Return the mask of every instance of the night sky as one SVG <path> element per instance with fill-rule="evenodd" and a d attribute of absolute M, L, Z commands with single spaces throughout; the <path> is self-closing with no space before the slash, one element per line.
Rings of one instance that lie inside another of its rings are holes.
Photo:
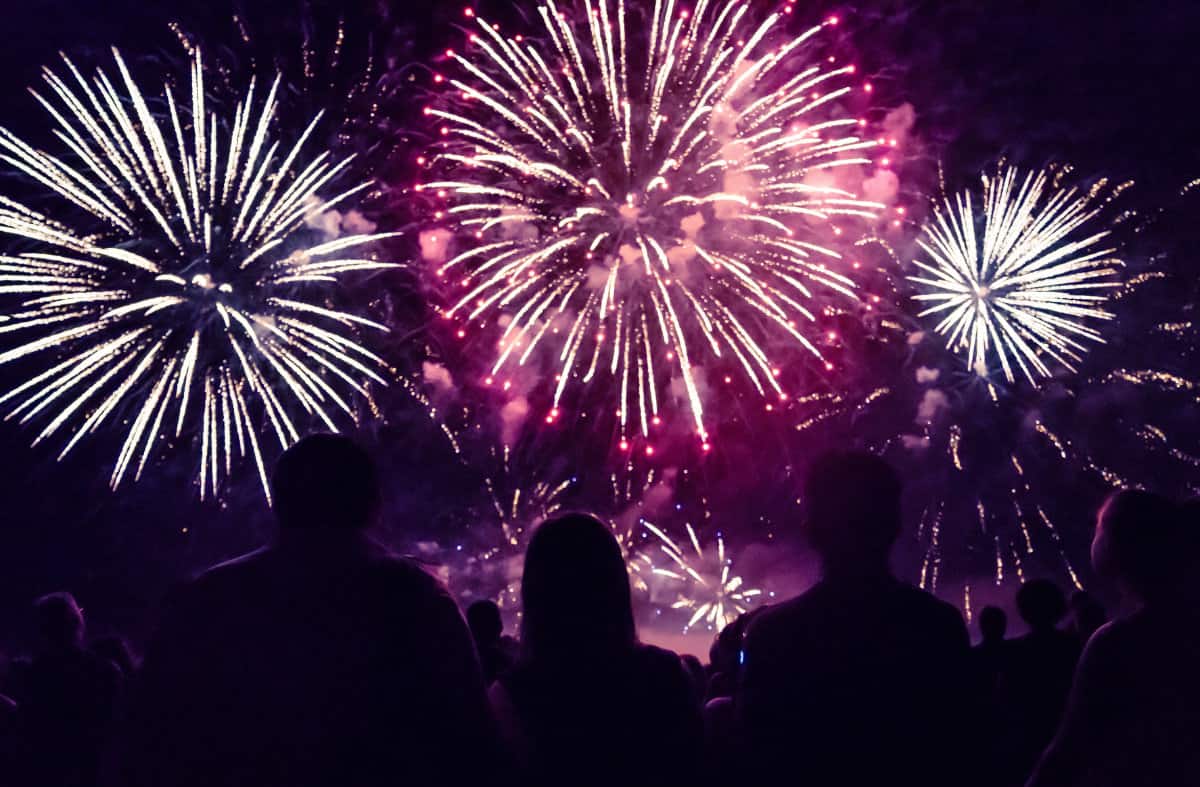
<path fill-rule="evenodd" d="M 924 192 L 939 161 L 951 186 L 964 184 L 1001 156 L 1034 167 L 1053 160 L 1073 163 L 1080 172 L 1138 181 L 1134 201 L 1144 213 L 1173 203 L 1182 185 L 1200 174 L 1200 123 L 1197 119 L 1195 80 L 1200 71 L 1200 4 L 1183 2 L 1107 4 L 1074 0 L 1054 2 L 944 1 L 809 5 L 812 20 L 837 12 L 845 21 L 839 31 L 877 87 L 875 104 L 881 112 L 907 101 L 916 108 L 915 145 L 902 172 L 902 189 Z M 0 647 L 22 635 L 29 601 L 41 593 L 66 588 L 76 592 L 99 632 L 110 625 L 138 634 L 167 582 L 261 543 L 271 523 L 254 493 L 216 505 L 195 502 L 190 463 L 156 468 L 152 480 L 111 495 L 106 483 L 115 449 L 112 441 L 97 440 L 60 465 L 50 447 L 30 448 L 28 431 L 5 422 L 0 427 L 4 471 L 0 476 L 4 513 L 0 526 Z M 348 30 L 347 69 L 363 56 L 368 39 L 388 89 L 382 118 L 368 145 L 383 181 L 399 182 L 411 176 L 408 128 L 420 125 L 415 102 L 401 90 L 420 91 L 420 80 L 408 83 L 409 67 L 459 39 L 461 4 L 425 2 L 176 2 L 30 0 L 8 3 L 6 44 L 0 48 L 0 124 L 34 140 L 46 124 L 26 90 L 60 49 L 88 66 L 107 58 L 107 46 L 115 45 L 128 55 L 182 59 L 171 21 L 213 46 L 236 39 L 235 10 L 254 33 L 253 52 L 277 52 L 293 60 L 306 23 L 323 35 L 327 21 L 344 15 Z M 452 500 L 455 484 L 477 482 L 438 452 L 436 436 L 421 418 L 399 415 L 372 437 L 382 447 L 387 478 L 401 499 Z M 437 534 L 438 511 L 396 503 L 393 530 Z M 1185 271 L 1194 252 L 1195 226 L 1177 219 L 1158 228 Z M 486 16 L 521 24 L 508 2 L 484 2 Z M 427 466 L 443 468 L 436 479 L 412 480 Z M 336 89 L 310 99 L 332 101 Z"/>

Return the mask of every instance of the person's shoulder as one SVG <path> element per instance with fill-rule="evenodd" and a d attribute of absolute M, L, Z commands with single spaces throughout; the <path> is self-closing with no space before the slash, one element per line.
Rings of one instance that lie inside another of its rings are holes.
<path fill-rule="evenodd" d="M 944 623 L 952 624 L 956 626 L 963 625 L 962 614 L 957 607 L 950 603 L 939 599 L 929 592 L 904 582 L 897 582 L 895 589 L 896 596 L 903 604 L 914 612 Z"/>
<path fill-rule="evenodd" d="M 186 586 L 197 589 L 203 589 L 213 586 L 218 586 L 246 575 L 256 573 L 261 565 L 268 559 L 272 551 L 271 547 L 263 547 L 258 549 L 212 566 L 196 576 Z"/>
<path fill-rule="evenodd" d="M 750 627 L 758 626 L 764 628 L 784 624 L 792 619 L 805 617 L 824 605 L 822 598 L 822 588 L 819 584 L 794 597 L 762 608 L 757 612 L 751 622 Z"/>
<path fill-rule="evenodd" d="M 166 608 L 188 607 L 198 604 L 212 603 L 213 599 L 223 599 L 229 595 L 244 592 L 239 589 L 261 573 L 260 565 L 269 557 L 270 548 L 264 547 L 251 552 L 209 567 L 193 577 L 180 581 L 168 590 L 165 601 Z"/>
<path fill-rule="evenodd" d="M 1143 622 L 1137 615 L 1126 618 L 1119 618 L 1105 623 L 1096 630 L 1084 645 L 1083 652 L 1093 658 L 1105 656 L 1128 649 L 1131 645 L 1136 648 L 1143 637 Z"/>
<path fill-rule="evenodd" d="M 416 592 L 422 592 L 434 595 L 449 595 L 443 583 L 416 561 L 410 558 L 386 552 L 378 552 L 371 555 L 368 561 L 370 569 L 380 580 L 393 586 L 406 588 Z"/>
<path fill-rule="evenodd" d="M 791 599 L 759 609 L 747 624 L 741 642 L 742 650 L 753 650 L 757 653 L 778 651 L 782 645 L 803 638 L 796 633 L 810 626 L 813 618 L 812 609 L 811 590 Z"/>
<path fill-rule="evenodd" d="M 787 600 L 759 608 L 748 623 L 746 629 L 746 637 L 753 635 L 760 637 L 801 625 L 810 618 L 821 615 L 828 599 L 822 599 L 822 586 L 819 584 Z"/>

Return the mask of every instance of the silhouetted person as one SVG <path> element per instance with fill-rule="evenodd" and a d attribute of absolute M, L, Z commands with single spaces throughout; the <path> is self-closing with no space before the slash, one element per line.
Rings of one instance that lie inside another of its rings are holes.
<path fill-rule="evenodd" d="M 1061 726 L 1029 782 L 1032 787 L 1094 787 L 1098 785 L 1130 787 L 1195 784 L 1200 780 L 1200 591 L 1197 587 L 1195 537 L 1169 500 L 1149 492 L 1126 490 L 1112 495 L 1101 510 L 1092 549 L 1092 562 L 1099 576 L 1118 585 L 1134 611 L 1099 628 L 1084 649 Z"/>
<path fill-rule="evenodd" d="M 523 608 L 521 657 L 517 666 L 492 687 L 492 697 L 509 744 L 517 755 L 526 784 L 543 785 L 688 784 L 697 780 L 702 742 L 701 716 L 687 675 L 677 655 L 637 642 L 627 572 L 618 545 L 608 528 L 589 515 L 569 514 L 545 522 L 535 531 L 526 554 L 521 591 Z"/>
<path fill-rule="evenodd" d="M 38 599 L 35 606 L 39 639 L 39 648 L 29 668 L 25 690 L 19 709 L 24 741 L 23 759 L 28 783 L 32 785 L 91 785 L 97 783 L 102 756 L 109 741 L 122 679 L 121 671 L 109 661 L 93 655 L 83 648 L 85 625 L 82 612 L 71 593 L 56 593 Z"/>
<path fill-rule="evenodd" d="M 958 610 L 894 578 L 889 569 L 889 553 L 901 527 L 901 482 L 884 460 L 868 454 L 838 453 L 819 458 L 808 475 L 804 491 L 804 532 L 821 559 L 823 577 L 813 588 L 794 599 L 761 612 L 750 625 L 745 638 L 743 676 L 737 704 L 749 747 L 747 784 L 872 785 L 963 785 L 967 728 L 974 728 L 967 714 L 969 639 Z"/>
<path fill-rule="evenodd" d="M 1004 697 L 1000 684 L 1007 665 L 1011 642 L 1005 639 L 1007 628 L 1007 616 L 1003 610 L 994 606 L 985 606 L 978 615 L 981 642 L 972 649 L 971 656 L 979 710 L 980 757 L 984 757 L 984 767 L 976 771 L 974 778 L 979 785 L 1003 785 L 1010 779 L 1006 775 L 1009 752 Z"/>
<path fill-rule="evenodd" d="M 500 675 L 508 671 L 512 666 L 515 659 L 503 634 L 503 622 L 500 610 L 497 604 L 490 600 L 480 600 L 471 604 L 467 610 L 466 618 L 478 651 L 485 684 L 489 685 Z"/>
<path fill-rule="evenodd" d="M 1005 665 L 1010 643 L 1005 638 L 1007 627 L 1007 616 L 1003 610 L 994 606 L 985 606 L 978 615 L 981 640 L 979 644 L 972 649 L 972 659 L 977 677 L 988 694 L 995 692 L 1000 675 Z"/>
<path fill-rule="evenodd" d="M 411 562 L 390 555 L 365 535 L 376 511 L 379 492 L 374 465 L 365 452 L 345 437 L 324 434 L 307 437 L 286 451 L 275 468 L 271 485 L 279 528 L 278 543 L 212 569 L 174 594 L 144 660 L 129 745 L 128 783 L 147 787 L 237 785 L 284 787 L 462 783 L 495 770 L 493 729 L 474 647 L 457 607 L 439 583 Z"/>
<path fill-rule="evenodd" d="M 1005 637 L 1007 630 L 1007 616 L 1003 609 L 993 606 L 986 606 L 979 612 L 979 628 L 981 637 L 980 646 L 992 649 L 996 649 L 1002 646 L 1005 641 Z"/>
<path fill-rule="evenodd" d="M 1051 739 L 1060 721 L 1081 647 L 1074 635 L 1056 628 L 1067 612 L 1065 596 L 1056 584 L 1046 579 L 1036 579 L 1023 583 L 1016 595 L 1018 611 L 1029 628 L 1029 633 L 1011 641 L 1008 662 L 1001 678 L 1001 690 L 1005 705 L 1005 730 L 1009 751 L 1005 759 L 1008 781 L 1019 784 L 1027 777 L 1039 756 Z"/>
<path fill-rule="evenodd" d="M 1071 596 L 1069 601 L 1070 615 L 1070 629 L 1077 639 L 1082 647 L 1096 630 L 1109 620 L 1105 609 L 1093 595 L 1083 590 L 1076 590 Z"/>
<path fill-rule="evenodd" d="M 744 747 L 737 720 L 733 696 L 736 690 L 739 678 L 743 639 L 747 627 L 760 608 L 739 615 L 733 622 L 721 629 L 714 639 L 709 652 L 711 674 L 708 683 L 708 691 L 703 709 L 706 746 L 706 761 L 710 777 L 709 784 L 735 783 L 741 778 Z"/>
<path fill-rule="evenodd" d="M 733 622 L 721 629 L 714 639 L 709 652 L 711 675 L 709 682 L 708 698 L 731 697 L 735 691 L 741 664 L 743 639 L 748 625 L 760 608 L 739 615 Z"/>

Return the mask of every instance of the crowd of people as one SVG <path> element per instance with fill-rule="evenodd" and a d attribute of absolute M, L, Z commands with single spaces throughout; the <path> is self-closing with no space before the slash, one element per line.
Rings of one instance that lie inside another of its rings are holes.
<path fill-rule="evenodd" d="M 1029 633 L 1007 640 L 1005 612 L 990 606 L 977 615 L 982 641 L 973 648 L 959 610 L 893 577 L 888 558 L 900 530 L 901 481 L 884 461 L 868 454 L 835 453 L 817 460 L 802 491 L 802 532 L 821 560 L 821 579 L 796 598 L 746 614 L 717 634 L 708 664 L 639 642 L 623 555 L 609 528 L 588 514 L 563 514 L 538 526 L 524 558 L 520 641 L 506 635 L 497 606 L 480 600 L 462 614 L 444 587 L 417 564 L 390 554 L 369 538 L 380 486 L 370 457 L 346 437 L 314 434 L 284 453 L 271 480 L 280 533 L 274 544 L 209 570 L 171 593 L 141 663 L 118 638 L 87 642 L 82 610 L 67 592 L 42 597 L 34 606 L 41 640 L 32 659 L 12 663 L 0 686 L 0 783 L 35 787 L 244 785 L 256 787 L 351 787 L 392 784 L 673 785 L 724 784 L 887 785 L 1200 785 L 1200 635 L 1193 506 L 1134 489 L 1114 493 L 1099 513 L 1091 557 L 1098 574 L 1121 589 L 1125 611 L 1110 623 L 1092 598 L 1035 578 L 1021 585 L 1015 603 Z"/>

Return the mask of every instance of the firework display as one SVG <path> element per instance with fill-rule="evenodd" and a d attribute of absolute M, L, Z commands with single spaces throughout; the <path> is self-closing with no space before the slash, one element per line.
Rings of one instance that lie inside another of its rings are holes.
<path fill-rule="evenodd" d="M 65 73 L 45 70 L 46 93 L 33 94 L 54 121 L 65 156 L 51 155 L 0 129 L 0 160 L 51 194 L 52 215 L 0 196 L 0 233 L 24 245 L 1 258 L 0 295 L 6 300 L 0 329 L 9 341 L 0 362 L 27 370 L 28 379 L 0 397 L 14 419 L 46 422 L 34 442 L 65 436 L 60 458 L 100 427 L 122 425 L 126 433 L 110 479 L 114 489 L 128 476 L 139 477 L 156 452 L 180 444 L 196 446 L 200 494 L 215 493 L 236 458 L 251 456 L 269 498 L 259 424 L 269 424 L 269 435 L 284 448 L 315 424 L 331 430 L 356 418 L 354 398 L 369 396 L 369 385 L 386 385 L 384 361 L 358 342 L 357 330 L 386 331 L 386 326 L 330 304 L 330 293 L 345 274 L 391 268 L 394 264 L 373 259 L 368 247 L 390 234 L 327 234 L 316 229 L 369 183 L 327 194 L 349 163 L 325 152 L 309 159 L 304 152 L 320 116 L 289 147 L 272 138 L 271 125 L 278 101 L 278 80 L 260 97 L 253 81 L 228 126 L 207 104 L 202 56 L 197 49 L 191 64 L 190 95 L 180 102 L 169 84 L 158 97 L 143 92 L 116 51 L 117 78 L 99 69 L 90 80 L 64 57 Z"/>
<path fill-rule="evenodd" d="M 704 405 L 705 366 L 718 362 L 739 370 L 759 394 L 784 398 L 780 364 L 798 357 L 774 353 L 767 340 L 780 337 L 825 365 L 814 325 L 829 298 L 851 306 L 859 296 L 837 245 L 841 221 L 873 218 L 880 207 L 844 185 L 840 174 L 868 164 L 877 141 L 863 138 L 859 121 L 840 110 L 854 66 L 831 64 L 813 54 L 824 24 L 794 36 L 785 33 L 782 13 L 762 17 L 742 2 L 704 2 L 689 10 L 658 0 L 647 9 L 604 0 L 562 7 L 550 2 L 538 8 L 544 28 L 541 40 L 507 37 L 480 18 L 469 53 L 447 52 L 457 75 L 447 78 L 444 98 L 425 110 L 440 126 L 443 142 L 430 164 L 434 173 L 419 189 L 441 203 L 436 218 L 453 231 L 454 251 L 436 264 L 436 274 L 452 291 L 444 316 L 497 327 L 499 348 L 491 374 L 529 364 L 553 378 L 553 418 L 570 386 L 594 383 L 612 389 L 622 436 L 638 431 L 644 436 L 673 399 L 682 401 L 701 440 L 709 440 Z"/>
<path fill-rule="evenodd" d="M 1165 187 L 1183 201 L 1176 212 L 1145 194 L 1143 173 L 1107 157 L 987 126 L 986 144 L 967 144 L 955 99 L 920 97 L 904 75 L 924 56 L 898 56 L 853 17 L 824 19 L 795 1 L 515 0 L 510 4 L 431 10 L 445 24 L 431 41 L 416 40 L 428 21 L 397 5 L 303 4 L 294 19 L 269 8 L 173 22 L 163 42 L 188 54 L 188 70 L 160 66 L 166 52 L 86 70 L 64 55 L 31 93 L 50 121 L 38 138 L 4 118 L 0 134 L 0 412 L 33 441 L 80 466 L 116 454 L 104 473 L 113 491 L 176 462 L 200 492 L 196 520 L 212 510 L 261 511 L 274 456 L 311 430 L 349 431 L 374 453 L 387 486 L 380 540 L 433 566 L 461 602 L 491 597 L 515 620 L 525 551 L 537 524 L 565 510 L 589 511 L 608 524 L 625 557 L 639 620 L 704 637 L 783 592 L 801 591 L 819 576 L 798 534 L 803 478 L 815 457 L 833 448 L 881 454 L 904 478 L 906 522 L 894 556 L 898 575 L 969 610 L 999 599 L 998 586 L 1046 575 L 1065 587 L 1089 588 L 1088 546 L 1097 505 L 1112 489 L 1143 485 L 1176 497 L 1200 493 L 1200 408 L 1195 311 L 1200 292 L 1190 263 L 1199 180 Z M 105 499 L 115 507 L 159 494 L 146 484 Z M 1091 179 L 1058 162 L 1085 162 Z"/>
<path fill-rule="evenodd" d="M 981 376 L 978 370 L 965 370 L 951 349 L 913 324 L 903 343 L 910 354 L 897 368 L 877 372 L 891 382 L 888 388 L 857 400 L 855 431 L 868 447 L 888 457 L 904 473 L 920 553 L 913 556 L 916 582 L 933 591 L 947 590 L 964 607 L 972 584 L 962 584 L 963 576 L 975 577 L 974 589 L 1048 574 L 1079 589 L 1085 587 L 1090 525 L 1097 502 L 1114 489 L 1144 484 L 1152 477 L 1156 485 L 1189 494 L 1195 488 L 1194 423 L 1197 403 L 1185 370 L 1191 367 L 1189 342 L 1178 340 L 1190 330 L 1168 292 L 1183 289 L 1167 272 L 1151 268 L 1122 280 L 1106 300 L 1114 324 L 1122 325 L 1084 359 L 1077 373 L 1059 369 L 1053 377 L 1007 384 L 1002 375 Z M 1152 367 L 1137 369 L 1114 368 L 1121 358 L 1135 358 Z"/>
<path fill-rule="evenodd" d="M 1103 308 L 1105 292 L 1121 285 L 1116 275 L 1122 263 L 1114 257 L 1115 250 L 1105 245 L 1109 232 L 1090 225 L 1100 210 L 1094 205 L 1100 186 L 1086 192 L 1057 186 L 1046 172 L 1023 174 L 1010 166 L 994 177 L 984 175 L 982 206 L 977 214 L 970 191 L 957 194 L 939 207 L 917 242 L 929 261 L 913 260 L 922 273 L 911 278 L 926 289 L 914 299 L 929 305 L 918 316 L 938 315 L 936 328 L 953 348 L 967 350 L 967 366 L 983 377 L 989 373 L 989 361 L 998 361 L 1007 381 L 1014 381 L 1014 363 L 1028 380 L 1052 374 L 1044 356 L 1073 371 L 1088 343 L 1103 341 L 1101 333 L 1087 321 L 1110 320 L 1113 314 Z"/>

